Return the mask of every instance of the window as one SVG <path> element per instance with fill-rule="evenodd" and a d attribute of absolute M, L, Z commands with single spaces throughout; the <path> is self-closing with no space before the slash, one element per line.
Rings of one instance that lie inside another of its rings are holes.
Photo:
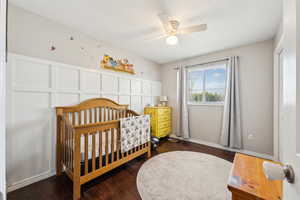
<path fill-rule="evenodd" d="M 187 95 L 189 104 L 219 104 L 224 102 L 226 83 L 226 62 L 216 62 L 211 64 L 201 65 L 197 66 L 188 68 L 187 73 Z"/>

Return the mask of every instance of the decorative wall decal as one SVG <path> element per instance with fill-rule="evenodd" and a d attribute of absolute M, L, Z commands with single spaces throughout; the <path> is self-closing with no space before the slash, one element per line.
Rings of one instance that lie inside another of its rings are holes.
<path fill-rule="evenodd" d="M 115 60 L 111 57 L 108 55 L 104 55 L 102 60 L 101 63 L 102 68 L 116 71 L 129 73 L 131 74 L 135 74 L 134 67 L 133 69 L 133 64 L 129 64 L 129 61 L 126 59 L 121 59 Z"/>
<path fill-rule="evenodd" d="M 55 51 L 56 49 L 56 47 L 55 46 L 51 46 L 50 49 L 51 51 Z"/>

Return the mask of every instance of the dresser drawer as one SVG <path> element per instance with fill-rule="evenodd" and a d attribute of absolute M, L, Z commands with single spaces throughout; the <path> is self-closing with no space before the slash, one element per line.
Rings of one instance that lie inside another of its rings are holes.
<path fill-rule="evenodd" d="M 169 121 L 170 121 L 170 115 L 159 115 L 158 118 L 158 120 L 162 122 Z"/>
<path fill-rule="evenodd" d="M 165 128 L 159 129 L 158 134 L 157 132 L 158 137 L 164 137 L 168 135 L 171 131 L 171 129 L 172 128 L 169 127 Z"/>
<path fill-rule="evenodd" d="M 165 121 L 167 122 L 159 122 L 158 127 L 160 129 L 162 129 L 167 128 L 171 126 L 171 122 L 169 121 Z"/>
<path fill-rule="evenodd" d="M 159 109 L 158 112 L 158 116 L 163 115 L 170 115 L 171 114 L 171 110 L 167 108 L 165 109 Z"/>

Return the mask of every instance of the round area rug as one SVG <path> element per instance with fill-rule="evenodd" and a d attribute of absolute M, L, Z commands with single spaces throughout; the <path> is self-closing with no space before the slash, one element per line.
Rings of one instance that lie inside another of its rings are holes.
<path fill-rule="evenodd" d="M 145 162 L 138 173 L 137 180 L 137 188 L 143 200 L 226 200 L 228 197 L 227 183 L 232 164 L 232 163 L 217 157 L 201 153 L 184 151 L 175 151 L 158 155 Z"/>

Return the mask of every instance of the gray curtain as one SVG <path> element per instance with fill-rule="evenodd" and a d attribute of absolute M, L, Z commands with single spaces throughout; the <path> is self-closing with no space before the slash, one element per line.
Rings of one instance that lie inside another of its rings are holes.
<path fill-rule="evenodd" d="M 239 87 L 239 58 L 236 56 L 230 58 L 227 68 L 226 94 L 225 97 L 224 106 L 223 121 L 221 133 L 221 139 L 220 143 L 224 146 L 232 148 L 241 149 L 242 147 L 242 141 L 241 118 L 240 106 Z"/>
<path fill-rule="evenodd" d="M 187 102 L 187 98 L 186 93 L 187 95 L 186 89 L 187 75 L 187 71 L 185 67 L 181 67 L 177 68 L 177 129 L 176 133 L 177 137 L 190 138 L 189 127 L 189 119 Z"/>

